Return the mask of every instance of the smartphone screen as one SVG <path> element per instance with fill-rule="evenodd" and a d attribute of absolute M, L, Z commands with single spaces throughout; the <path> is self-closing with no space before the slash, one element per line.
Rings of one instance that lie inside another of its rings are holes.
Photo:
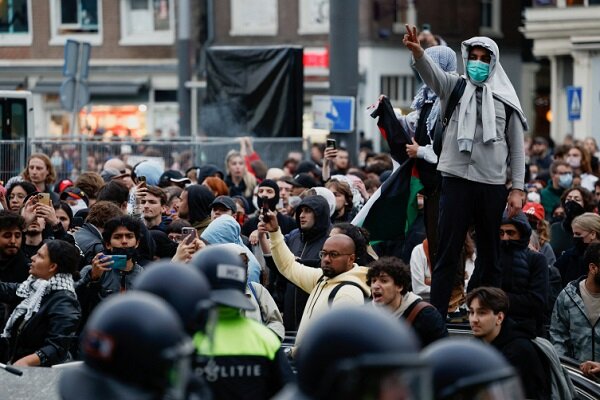
<path fill-rule="evenodd" d="M 269 199 L 267 196 L 263 196 L 262 199 L 262 206 L 261 211 L 263 216 L 263 220 L 266 221 L 268 221 L 269 215 L 268 217 L 269 205 Z"/>
<path fill-rule="evenodd" d="M 334 139 L 327 139 L 327 147 L 330 148 L 336 149 L 336 140 Z"/>

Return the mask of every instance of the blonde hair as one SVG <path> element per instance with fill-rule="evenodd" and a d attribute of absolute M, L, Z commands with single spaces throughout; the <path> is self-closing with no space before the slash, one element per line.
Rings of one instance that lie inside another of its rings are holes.
<path fill-rule="evenodd" d="M 226 172 L 229 176 L 231 173 L 229 169 L 229 162 L 232 158 L 236 157 L 240 157 L 244 162 L 244 171 L 242 177 L 244 183 L 246 188 L 243 194 L 244 197 L 252 197 L 254 189 L 257 185 L 257 181 L 254 175 L 250 174 L 247 170 L 244 158 L 239 151 L 235 150 L 231 150 L 226 154 L 225 165 Z"/>
<path fill-rule="evenodd" d="M 597 237 L 600 238 L 600 215 L 591 212 L 587 212 L 575 218 L 572 222 L 572 227 L 576 226 L 586 231 L 592 231 L 596 232 Z"/>

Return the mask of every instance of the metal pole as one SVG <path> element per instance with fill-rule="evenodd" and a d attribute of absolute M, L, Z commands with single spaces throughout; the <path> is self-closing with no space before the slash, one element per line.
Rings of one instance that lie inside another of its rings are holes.
<path fill-rule="evenodd" d="M 177 97 L 179 105 L 179 130 L 180 136 L 190 136 L 191 132 L 191 125 L 190 114 L 191 110 L 190 103 L 190 94 L 185 85 L 190 79 L 191 74 L 190 57 L 190 33 L 191 29 L 190 16 L 191 12 L 189 0 L 180 0 L 178 6 L 177 54 L 178 62 L 178 88 Z"/>
<path fill-rule="evenodd" d="M 329 91 L 331 95 L 350 96 L 357 97 L 359 80 L 358 65 L 359 23 L 359 0 L 330 0 L 330 33 L 329 37 L 330 51 L 330 87 Z M 352 132 L 333 134 L 341 145 L 347 148 L 353 166 L 358 164 L 358 141 L 356 129 Z"/>
<path fill-rule="evenodd" d="M 81 43 L 77 43 L 77 64 L 74 78 L 75 82 L 74 91 L 74 97 L 72 114 L 71 125 L 71 135 L 74 139 L 77 131 L 77 116 L 79 109 L 78 103 L 79 99 L 80 72 L 82 59 L 82 47 Z"/>

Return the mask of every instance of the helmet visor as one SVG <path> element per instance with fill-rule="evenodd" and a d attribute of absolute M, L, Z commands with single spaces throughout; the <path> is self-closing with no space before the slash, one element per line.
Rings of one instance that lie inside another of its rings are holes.
<path fill-rule="evenodd" d="M 485 400 L 521 399 L 525 398 L 520 381 L 518 377 L 513 377 L 506 379 L 489 383 L 471 389 L 460 398 L 462 399 Z"/>
<path fill-rule="evenodd" d="M 340 398 L 355 400 L 404 400 L 432 398 L 430 369 L 418 360 L 418 355 L 414 355 L 412 360 L 404 359 L 400 361 L 396 355 L 391 357 L 380 354 L 378 358 L 366 357 L 360 357 L 352 362 L 344 361 L 339 369 L 334 384 L 330 389 L 329 398 Z"/>

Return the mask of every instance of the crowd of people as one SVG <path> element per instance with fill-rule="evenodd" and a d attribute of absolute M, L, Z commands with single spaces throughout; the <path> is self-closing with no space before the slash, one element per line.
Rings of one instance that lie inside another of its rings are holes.
<path fill-rule="evenodd" d="M 488 38 L 473 38 L 462 43 L 466 77 L 458 76 L 454 52 L 410 28 L 404 39 L 424 84 L 416 97 L 411 115 L 397 116 L 399 131 L 385 133 L 392 152 L 376 153 L 364 146 L 354 166 L 346 149 L 314 144 L 307 160 L 291 153 L 284 165 L 266 166 L 247 137 L 228 153 L 223 166 L 209 164 L 166 170 L 151 159 L 129 166 L 120 156 L 105 160 L 100 170 L 81 171 L 76 180 L 57 179 L 52 154 L 32 153 L 23 172 L 0 187 L 0 362 L 16 367 L 49 366 L 83 360 L 63 373 L 58 387 L 62 398 L 156 398 L 279 399 L 530 398 L 572 398 L 574 389 L 557 360 L 562 355 L 578 361 L 583 374 L 593 380 L 600 378 L 600 182 L 599 151 L 592 137 L 551 146 L 547 138 L 525 136 L 526 123 L 514 90 L 501 66 L 498 46 Z M 415 219 L 396 227 L 396 236 L 381 242 L 360 225 L 360 213 L 387 195 L 407 164 L 419 172 L 423 187 L 402 205 L 414 208 Z M 447 323 L 468 322 L 476 342 L 448 338 Z M 444 119 L 441 142 L 436 150 L 433 136 Z M 283 344 L 293 331 L 291 347 Z"/>

